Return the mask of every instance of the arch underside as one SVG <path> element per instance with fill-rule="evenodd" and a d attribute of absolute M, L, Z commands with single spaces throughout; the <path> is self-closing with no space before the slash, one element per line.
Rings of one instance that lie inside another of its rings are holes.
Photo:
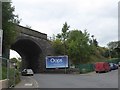
<path fill-rule="evenodd" d="M 19 39 L 21 40 L 17 40 L 11 47 L 11 49 L 15 50 L 20 55 L 22 59 L 22 69 L 21 67 L 22 70 L 26 68 L 29 68 L 33 70 L 35 72 L 33 73 L 37 73 L 41 72 L 40 69 L 41 66 L 39 65 L 41 65 L 40 62 L 41 64 L 40 60 L 43 59 L 43 54 L 42 50 L 38 44 L 34 41 L 27 39 Z"/>

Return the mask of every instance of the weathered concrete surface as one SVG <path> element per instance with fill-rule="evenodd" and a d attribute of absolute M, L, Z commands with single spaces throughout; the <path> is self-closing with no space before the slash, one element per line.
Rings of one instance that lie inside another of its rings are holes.
<path fill-rule="evenodd" d="M 0 80 L 0 90 L 3 88 L 7 88 L 8 87 L 8 83 L 7 79 L 3 80 Z"/>

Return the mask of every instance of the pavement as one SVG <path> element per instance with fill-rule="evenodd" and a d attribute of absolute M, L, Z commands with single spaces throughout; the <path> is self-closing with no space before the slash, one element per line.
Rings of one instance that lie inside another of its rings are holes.
<path fill-rule="evenodd" d="M 38 88 L 38 84 L 34 78 L 33 80 L 33 76 L 21 76 L 21 82 L 14 87 L 17 88 Z"/>

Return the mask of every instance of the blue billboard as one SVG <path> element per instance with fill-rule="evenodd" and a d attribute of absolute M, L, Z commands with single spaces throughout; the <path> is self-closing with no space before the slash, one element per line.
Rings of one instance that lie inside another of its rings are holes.
<path fill-rule="evenodd" d="M 47 56 L 46 59 L 46 68 L 67 68 L 68 66 L 68 56 Z"/>

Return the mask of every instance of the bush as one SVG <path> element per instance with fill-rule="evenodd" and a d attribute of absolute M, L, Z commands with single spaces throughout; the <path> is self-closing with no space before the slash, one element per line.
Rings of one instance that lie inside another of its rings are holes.
<path fill-rule="evenodd" d="M 9 72 L 8 76 L 9 80 L 9 86 L 15 85 L 14 84 L 14 83 L 16 84 L 20 82 L 20 75 L 18 70 L 14 71 L 16 70 L 13 68 L 9 68 L 8 74 Z M 7 79 L 7 68 L 6 67 L 2 67 L 2 79 Z M 15 82 L 14 81 L 14 74 L 15 76 Z"/>
<path fill-rule="evenodd" d="M 10 81 L 9 82 L 9 86 L 16 84 L 20 82 L 20 76 L 18 70 L 16 70 L 13 68 L 10 69 L 9 77 Z M 14 79 L 15 79 L 15 80 L 14 81 Z"/>
<path fill-rule="evenodd" d="M 118 64 L 119 61 L 120 63 L 120 58 L 116 58 L 107 60 L 105 61 L 109 63 L 114 63 Z"/>
<path fill-rule="evenodd" d="M 6 79 L 7 77 L 7 68 L 6 67 L 2 67 L 2 79 Z"/>

